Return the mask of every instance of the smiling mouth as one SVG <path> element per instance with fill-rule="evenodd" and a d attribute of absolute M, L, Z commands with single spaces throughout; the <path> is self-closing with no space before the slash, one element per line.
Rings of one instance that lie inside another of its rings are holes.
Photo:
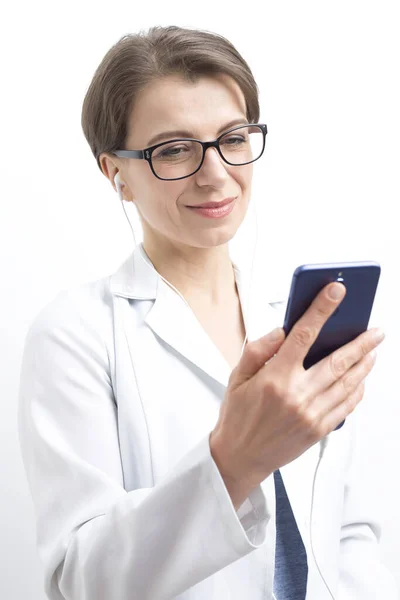
<path fill-rule="evenodd" d="M 237 198 L 235 197 L 230 197 L 232 198 L 227 198 L 220 202 L 210 202 L 198 205 L 188 206 L 190 208 L 217 208 L 221 208 L 229 204 L 234 200 Z"/>

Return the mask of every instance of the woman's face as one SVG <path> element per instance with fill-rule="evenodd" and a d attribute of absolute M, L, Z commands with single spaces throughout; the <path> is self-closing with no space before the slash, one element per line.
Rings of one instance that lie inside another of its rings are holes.
<path fill-rule="evenodd" d="M 181 245 L 200 248 L 208 248 L 225 244 L 233 237 L 245 217 L 250 199 L 253 165 L 232 166 L 224 162 L 215 148 L 208 148 L 201 169 L 196 173 L 184 179 L 172 181 L 163 181 L 154 176 L 146 160 L 120 159 L 120 177 L 126 185 L 123 189 L 124 198 L 135 203 L 142 222 L 145 243 L 164 246 L 170 241 L 176 247 Z M 188 82 L 178 76 L 170 76 L 156 81 L 140 92 L 131 114 L 125 149 L 143 149 L 157 143 L 181 137 L 190 137 L 205 141 L 214 140 L 221 133 L 236 125 L 247 123 L 245 99 L 239 87 L 234 80 L 225 75 L 203 77 L 195 83 Z M 218 202 L 231 197 L 236 197 L 233 209 L 228 216 L 216 219 L 206 217 L 187 207 L 209 202 Z M 170 132 L 181 131 L 179 135 Z M 162 136 L 155 141 L 154 136 Z"/>

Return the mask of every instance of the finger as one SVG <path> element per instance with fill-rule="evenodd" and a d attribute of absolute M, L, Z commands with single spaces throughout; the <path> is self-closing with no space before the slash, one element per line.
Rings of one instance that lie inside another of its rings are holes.
<path fill-rule="evenodd" d="M 302 317 L 298 320 L 289 333 L 279 352 L 278 358 L 290 364 L 299 363 L 303 364 L 305 358 L 310 348 L 313 344 L 323 326 L 328 319 L 334 312 L 344 297 L 346 290 L 345 285 L 335 282 L 327 286 L 318 294 Z"/>
<path fill-rule="evenodd" d="M 348 398 L 352 397 L 353 395 L 372 370 L 376 361 L 376 350 L 369 353 L 360 361 L 353 366 L 341 379 L 337 381 L 328 389 L 326 393 L 319 396 L 315 407 L 316 411 L 320 410 L 327 415 L 342 410 L 340 407 L 344 404 L 350 404 Z"/>
<path fill-rule="evenodd" d="M 374 328 L 362 334 L 352 341 L 337 350 L 308 369 L 306 376 L 310 378 L 309 388 L 311 395 L 316 395 L 344 377 L 350 369 L 375 349 L 384 340 L 385 336 L 384 332 L 378 328 Z"/>
<path fill-rule="evenodd" d="M 260 368 L 264 366 L 266 362 L 272 358 L 285 340 L 285 333 L 283 328 L 277 328 L 259 339 L 251 342 L 247 344 L 240 360 L 232 372 L 231 377 L 234 381 L 234 385 L 237 386 L 248 380 L 258 372 Z"/>
<path fill-rule="evenodd" d="M 330 433 L 343 421 L 352 413 L 363 398 L 365 389 L 365 385 L 362 381 L 358 387 L 331 411 L 321 420 L 319 429 L 322 437 L 323 437 Z"/>

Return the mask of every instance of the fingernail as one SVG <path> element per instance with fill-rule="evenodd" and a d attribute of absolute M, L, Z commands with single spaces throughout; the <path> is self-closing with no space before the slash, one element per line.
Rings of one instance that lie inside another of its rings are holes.
<path fill-rule="evenodd" d="M 282 328 L 279 327 L 270 332 L 270 333 L 268 336 L 269 340 L 272 341 L 276 341 L 282 337 Z"/>
<path fill-rule="evenodd" d="M 383 330 L 379 328 L 375 332 L 375 336 L 374 336 L 376 341 L 379 342 L 383 341 L 384 337 L 385 339 L 385 334 Z"/>
<path fill-rule="evenodd" d="M 328 295 L 331 299 L 336 300 L 337 300 L 341 299 L 344 295 L 345 291 L 344 286 L 336 284 L 333 285 L 328 288 Z"/>

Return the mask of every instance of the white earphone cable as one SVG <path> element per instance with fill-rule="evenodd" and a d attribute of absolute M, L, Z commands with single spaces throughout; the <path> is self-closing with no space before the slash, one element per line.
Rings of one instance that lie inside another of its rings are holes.
<path fill-rule="evenodd" d="M 114 182 L 116 186 L 118 195 L 121 202 L 122 206 L 133 236 L 135 247 L 137 244 L 133 228 L 129 218 L 126 212 L 122 195 L 121 186 L 120 184 L 119 173 L 117 173 L 114 179 Z M 253 251 L 252 265 L 251 266 L 249 288 L 248 295 L 246 301 L 246 317 L 248 314 L 248 310 L 250 298 L 250 294 L 252 281 L 253 277 L 253 270 L 255 254 L 257 245 L 258 235 L 258 228 L 257 217 L 256 219 L 256 226 L 255 243 Z M 157 272 L 161 279 L 177 293 L 182 299 L 189 308 L 190 308 L 188 303 L 180 292 L 169 282 L 160 274 Z M 247 329 L 242 347 L 241 354 L 243 354 L 247 339 Z M 142 257 L 149 266 L 155 270 L 153 265 L 141 254 Z"/>
<path fill-rule="evenodd" d="M 310 541 L 313 557 L 318 570 L 332 599 L 335 600 L 335 599 L 321 571 L 315 556 L 312 540 L 312 523 L 315 485 L 317 473 L 326 447 L 328 443 L 328 438 L 324 437 L 320 442 L 321 445 L 319 459 L 315 472 L 313 482 L 310 521 Z M 258 241 L 258 223 L 255 200 L 253 200 L 254 205 L 255 223 L 255 243 L 253 251 L 252 261 L 250 273 L 249 288 L 246 303 L 246 317 L 249 315 L 248 310 L 251 292 L 251 288 L 253 279 L 253 272 L 255 255 Z M 133 228 L 125 209 L 119 178 L 118 172 L 114 179 L 118 195 L 133 236 L 135 247 L 137 244 Z M 175 287 L 156 271 L 163 281 L 175 291 L 182 299 L 189 308 L 191 308 L 180 292 Z M 242 355 L 243 353 L 247 339 L 247 329 L 241 353 Z M 149 266 L 155 270 L 153 265 L 141 254 L 142 257 Z"/>
<path fill-rule="evenodd" d="M 314 474 L 312 490 L 312 497 L 310 513 L 309 528 L 310 543 L 313 556 L 315 564 L 322 579 L 332 599 L 332 600 L 336 600 L 326 581 L 322 573 L 316 558 L 313 545 L 312 536 L 313 515 L 314 499 L 315 487 L 316 479 L 319 467 L 321 463 L 324 453 L 329 441 L 329 437 L 325 437 L 319 442 L 320 446 L 320 450 L 318 463 Z"/>

